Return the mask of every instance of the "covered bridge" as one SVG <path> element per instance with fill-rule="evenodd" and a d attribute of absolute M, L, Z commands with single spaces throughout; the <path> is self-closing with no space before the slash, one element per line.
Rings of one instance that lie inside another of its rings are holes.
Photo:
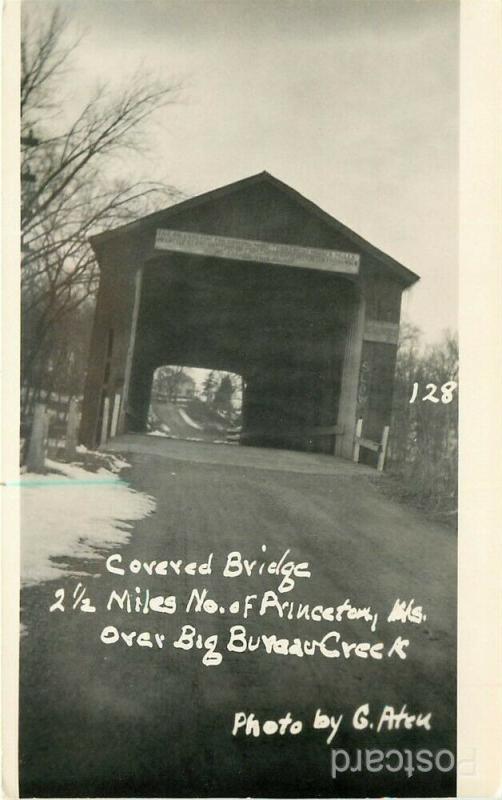
<path fill-rule="evenodd" d="M 330 452 L 346 457 L 352 456 L 356 419 L 364 417 L 364 435 L 377 440 L 390 418 L 402 292 L 419 277 L 273 176 L 264 172 L 179 203 L 91 239 L 101 271 L 81 423 L 81 440 L 91 448 L 119 433 L 145 431 L 154 369 L 169 364 L 225 370 L 241 375 L 244 383 L 242 443 Z"/>

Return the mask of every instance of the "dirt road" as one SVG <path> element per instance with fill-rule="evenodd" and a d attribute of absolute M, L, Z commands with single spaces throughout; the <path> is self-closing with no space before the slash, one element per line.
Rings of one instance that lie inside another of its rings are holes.
<path fill-rule="evenodd" d="M 193 419 L 187 409 L 172 402 L 157 402 L 152 403 L 152 408 L 156 418 L 160 424 L 161 429 L 169 436 L 179 439 L 206 441 L 211 442 L 215 440 L 225 440 L 227 426 L 222 422 L 209 424 L 207 419 L 204 424 Z"/>
<path fill-rule="evenodd" d="M 331 748 L 426 748 L 432 751 L 455 748 L 456 542 L 453 533 L 384 498 L 373 485 L 368 470 L 325 456 L 181 442 L 137 436 L 118 439 L 114 445 L 133 465 L 126 477 L 133 487 L 156 497 L 157 513 L 137 523 L 129 543 L 119 551 L 123 562 L 174 559 L 201 564 L 213 553 L 212 575 L 107 574 L 103 560 L 71 565 L 97 577 L 81 579 L 99 611 L 95 614 L 47 612 L 58 586 L 74 591 L 76 577 L 24 590 L 23 621 L 29 628 L 21 647 L 21 746 L 22 796 L 260 796 L 455 795 L 453 773 L 440 771 L 405 773 L 347 771 L 331 778 Z M 335 608 L 346 600 L 379 614 L 375 632 L 364 619 L 331 621 L 283 619 L 272 608 L 260 617 L 256 606 L 266 590 L 277 591 L 279 577 L 268 574 L 234 577 L 221 576 L 229 552 L 238 551 L 250 561 L 278 561 L 287 549 L 287 559 L 308 563 L 312 577 L 298 577 L 293 591 L 280 593 L 280 599 Z M 245 625 L 247 637 L 271 634 L 290 640 L 320 640 L 333 629 L 347 642 L 384 642 L 386 655 L 398 635 L 409 639 L 408 657 L 335 657 L 268 654 L 263 647 L 253 652 L 229 652 L 226 648 L 231 626 Z M 179 604 L 177 614 L 102 612 L 112 590 L 136 592 L 136 586 L 156 594 L 175 595 Z M 253 713 L 260 721 L 281 719 L 288 712 L 304 726 L 299 734 L 231 735 L 237 713 Z M 399 711 L 405 703 L 410 713 L 431 713 L 431 727 L 375 731 L 381 712 L 387 704 Z M 169 647 L 188 623 L 206 638 L 217 633 L 221 663 L 210 667 L 201 663 L 206 649 Z M 166 635 L 164 648 L 105 644 L 99 638 L 108 624 L 122 631 L 151 631 Z M 427 618 L 419 623 L 386 622 L 396 597 L 422 606 Z M 184 612 L 191 590 L 205 586 L 217 613 Z M 342 718 L 336 737 L 328 745 L 326 731 L 312 729 L 316 710 Z M 358 729 L 352 724 L 355 710 L 368 703 L 374 728 Z M 248 595 L 257 595 L 247 619 L 231 610 Z"/>

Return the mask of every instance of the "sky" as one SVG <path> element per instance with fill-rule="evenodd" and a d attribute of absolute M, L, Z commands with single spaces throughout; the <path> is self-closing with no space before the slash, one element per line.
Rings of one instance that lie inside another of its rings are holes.
<path fill-rule="evenodd" d="M 420 275 L 422 280 L 404 296 L 403 316 L 419 326 L 429 341 L 437 340 L 444 329 L 457 327 L 458 63 L 458 4 L 449 0 L 65 0 L 63 7 L 82 40 L 74 55 L 77 71 L 68 88 L 68 104 L 77 106 L 97 82 L 119 86 L 139 68 L 183 86 L 176 103 L 161 112 L 150 125 L 147 147 L 135 167 L 147 179 L 164 180 L 191 196 L 265 170 L 280 178 L 381 249 Z M 53 0 L 27 0 L 24 8 L 50 9 Z M 123 163 L 124 178 L 133 164 Z"/>

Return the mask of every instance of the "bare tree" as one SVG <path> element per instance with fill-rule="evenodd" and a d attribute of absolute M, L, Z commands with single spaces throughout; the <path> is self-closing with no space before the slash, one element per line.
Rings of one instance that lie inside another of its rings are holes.
<path fill-rule="evenodd" d="M 181 385 L 184 379 L 188 376 L 183 366 L 163 366 L 156 369 L 154 374 L 153 387 L 153 392 L 162 397 L 166 398 L 170 401 L 176 400 Z"/>
<path fill-rule="evenodd" d="M 231 378 L 229 374 L 223 374 L 223 375 L 215 392 L 213 407 L 227 416 L 228 419 L 231 416 L 233 408 L 232 403 L 232 398 L 234 391 L 234 387 Z"/>
<path fill-rule="evenodd" d="M 123 223 L 179 196 L 171 186 L 143 181 L 126 182 L 115 177 L 117 159 L 141 148 L 147 121 L 154 113 L 177 100 L 180 86 L 173 82 L 163 83 L 143 74 L 134 75 L 123 90 L 116 92 L 99 86 L 73 118 L 68 120 L 63 85 L 72 74 L 71 56 L 79 41 L 69 41 L 69 22 L 58 7 L 45 23 L 25 17 L 23 21 L 21 57 L 22 208 L 21 213 L 22 245 L 21 289 L 22 293 L 22 381 L 27 386 L 32 385 L 41 358 L 47 358 L 47 345 L 61 320 L 74 311 L 94 293 L 98 277 L 97 266 L 87 239 L 92 233 Z"/>
<path fill-rule="evenodd" d="M 456 335 L 446 332 L 440 341 L 433 345 L 425 346 L 421 343 L 420 331 L 413 326 L 403 325 L 397 359 L 389 457 L 390 470 L 401 478 L 406 490 L 406 495 L 424 508 L 443 513 L 454 513 L 457 505 L 458 423 L 458 344 Z M 456 389 L 445 393 L 443 388 L 454 385 Z M 418 391 L 414 397 L 415 385 Z"/>

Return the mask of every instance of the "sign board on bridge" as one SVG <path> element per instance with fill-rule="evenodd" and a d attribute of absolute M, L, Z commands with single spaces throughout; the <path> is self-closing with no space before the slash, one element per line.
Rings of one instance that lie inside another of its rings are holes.
<path fill-rule="evenodd" d="M 277 264 L 294 267 L 357 275 L 359 270 L 360 256 L 354 253 L 325 249 L 281 244 L 262 241 L 186 232 L 177 230 L 159 229 L 156 235 L 155 248 L 161 250 L 190 253 L 198 255 L 264 263 Z"/>

